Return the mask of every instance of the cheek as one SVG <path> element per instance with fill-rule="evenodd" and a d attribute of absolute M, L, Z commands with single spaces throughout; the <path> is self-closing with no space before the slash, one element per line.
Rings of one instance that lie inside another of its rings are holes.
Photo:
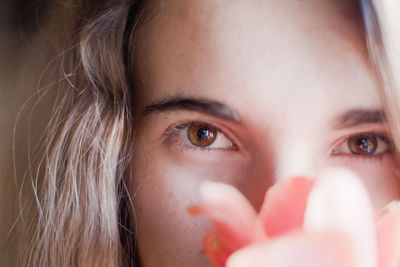
<path fill-rule="evenodd" d="M 202 245 L 201 241 L 204 234 L 211 231 L 208 224 L 196 218 L 190 216 L 185 210 L 199 198 L 196 194 L 198 186 L 198 179 L 194 178 L 189 182 L 182 183 L 178 181 L 188 180 L 187 176 L 174 170 L 169 172 L 158 165 L 153 165 L 153 168 L 145 170 L 141 168 L 137 168 L 133 173 L 134 181 L 130 189 L 134 198 L 134 206 L 136 218 L 135 230 L 141 261 L 146 266 L 189 266 L 191 261 L 197 262 L 200 267 L 202 262 L 206 263 L 205 259 L 201 253 Z M 136 166 L 141 166 L 138 161 Z"/>
<path fill-rule="evenodd" d="M 187 213 L 187 207 L 200 202 L 199 191 L 200 184 L 207 180 L 217 181 L 232 184 L 245 194 L 255 207 L 260 206 L 269 183 L 270 179 L 265 179 L 271 174 L 260 175 L 263 171 L 265 164 L 261 164 L 257 169 L 253 159 L 232 156 L 222 158 L 220 154 L 212 154 L 208 159 L 191 157 L 183 153 L 173 153 L 159 149 L 150 149 L 145 145 L 136 147 L 133 168 L 133 178 L 130 184 L 130 191 L 134 203 L 136 222 L 136 233 L 140 258 L 146 266 L 209 266 L 208 261 L 202 251 L 203 247 L 202 240 L 205 235 L 211 233 L 212 229 L 207 219 L 201 216 L 192 216 Z"/>
<path fill-rule="evenodd" d="M 219 171 L 212 168 L 207 168 L 185 161 L 176 161 L 174 156 L 159 150 L 136 147 L 136 159 L 133 165 L 133 178 L 130 187 L 130 192 L 134 199 L 134 205 L 136 217 L 136 233 L 140 257 L 145 266 L 209 266 L 208 260 L 202 252 L 203 246 L 202 242 L 203 236 L 213 231 L 207 219 L 200 216 L 193 217 L 187 213 L 188 207 L 200 202 L 199 193 L 199 185 L 206 180 L 219 180 L 215 177 L 224 177 Z"/>

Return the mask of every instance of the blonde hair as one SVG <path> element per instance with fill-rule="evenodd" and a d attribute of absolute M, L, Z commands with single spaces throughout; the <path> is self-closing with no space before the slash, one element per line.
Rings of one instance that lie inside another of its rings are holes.
<path fill-rule="evenodd" d="M 400 149 L 400 26 L 400 2 L 396 0 L 363 0 L 361 3 L 364 17 L 368 48 L 370 56 L 375 68 L 377 76 L 380 81 L 380 91 L 383 104 L 386 112 L 388 123 L 391 129 L 393 142 L 396 148 L 397 156 Z"/>
<path fill-rule="evenodd" d="M 130 230 L 129 208 L 133 211 L 123 178 L 128 175 L 131 150 L 133 122 L 133 88 L 129 81 L 129 74 L 132 70 L 131 62 L 132 56 L 128 51 L 133 51 L 134 43 L 133 33 L 144 9 L 146 1 L 112 0 L 104 1 L 86 0 L 76 1 L 65 9 L 73 10 L 67 18 L 72 22 L 78 18 L 78 22 L 70 27 L 72 45 L 60 55 L 60 71 L 64 79 L 57 85 L 62 94 L 57 96 L 53 119 L 49 124 L 43 159 L 39 161 L 38 182 L 34 181 L 34 190 L 37 197 L 35 219 L 27 219 L 36 223 L 27 230 L 29 239 L 28 247 L 22 250 L 24 266 L 126 266 L 135 264 L 134 245 L 134 238 Z M 393 70 L 397 68 L 388 60 L 391 56 L 388 41 L 383 36 L 385 12 L 376 7 L 376 2 L 366 0 L 362 2 L 365 17 L 369 48 L 382 80 L 383 95 L 393 130 L 396 146 L 400 149 L 400 91 Z"/>
<path fill-rule="evenodd" d="M 133 248 L 128 246 L 133 242 L 131 233 L 124 229 L 129 222 L 126 216 L 129 201 L 123 178 L 128 170 L 127 166 L 130 161 L 132 131 L 132 89 L 127 76 L 130 64 L 131 35 L 144 7 L 144 1 L 113 0 L 103 1 L 86 0 L 88 1 L 71 1 L 70 5 L 56 7 L 65 12 L 71 12 L 66 17 L 67 23 L 77 21 L 69 26 L 71 42 L 68 48 L 56 59 L 59 63 L 58 73 L 64 78 L 54 86 L 60 93 L 56 96 L 52 119 L 47 130 L 43 155 L 38 164 L 39 171 L 38 180 L 33 182 L 38 208 L 35 217 L 36 224 L 29 228 L 30 241 L 27 248 L 23 249 L 23 266 L 126 266 L 134 261 Z M 49 23 L 55 22 L 50 18 Z"/>

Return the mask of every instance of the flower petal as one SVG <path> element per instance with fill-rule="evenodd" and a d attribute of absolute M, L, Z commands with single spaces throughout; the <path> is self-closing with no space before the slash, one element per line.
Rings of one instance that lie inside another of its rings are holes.
<path fill-rule="evenodd" d="M 352 242 L 355 249 L 356 267 L 377 267 L 377 254 L 376 235 L 372 207 L 367 193 L 358 177 L 350 171 L 343 169 L 331 169 L 321 174 L 309 196 L 304 225 L 304 229 L 312 231 L 335 230 L 342 231 L 348 234 Z"/>
<path fill-rule="evenodd" d="M 353 267 L 354 260 L 350 241 L 343 232 L 294 232 L 290 234 L 267 241 L 255 243 L 244 248 L 233 254 L 227 261 L 227 267 L 245 267 L 249 266 L 254 267 L 335 267 Z"/>
<path fill-rule="evenodd" d="M 205 240 L 206 252 L 210 255 L 214 249 L 214 253 L 218 253 L 218 258 L 221 258 L 221 253 L 226 255 L 226 257 L 236 250 L 250 243 L 254 240 L 254 223 L 256 216 L 256 211 L 244 196 L 235 188 L 227 184 L 212 182 L 206 182 L 201 185 L 200 192 L 203 200 L 203 204 L 190 207 L 188 211 L 192 214 L 206 214 L 210 219 L 214 227 L 215 233 L 215 237 L 214 242 L 217 242 L 217 246 L 209 246 L 210 239 Z"/>
<path fill-rule="evenodd" d="M 378 267 L 396 267 L 400 266 L 400 202 L 398 201 L 392 203 L 388 206 L 377 216 L 376 220 L 376 224 L 378 239 L 379 263 Z"/>
<path fill-rule="evenodd" d="M 206 254 L 213 267 L 225 267 L 225 264 L 227 259 L 231 253 L 227 253 L 224 251 L 222 249 L 217 238 L 214 234 L 210 234 L 205 236 L 203 240 L 204 248 Z"/>
<path fill-rule="evenodd" d="M 272 237 L 283 234 L 291 230 L 299 229 L 302 227 L 304 218 L 304 213 L 306 209 L 307 201 L 308 196 L 314 183 L 313 180 L 301 177 L 294 178 L 283 180 L 275 184 L 267 191 L 264 202 L 260 210 L 260 213 L 257 219 L 264 229 L 268 236 Z"/>

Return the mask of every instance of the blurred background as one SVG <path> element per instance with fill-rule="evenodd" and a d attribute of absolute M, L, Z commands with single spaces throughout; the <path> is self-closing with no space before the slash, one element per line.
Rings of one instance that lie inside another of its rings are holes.
<path fill-rule="evenodd" d="M 43 68 L 34 66 L 43 66 L 44 55 L 47 53 L 45 45 L 42 49 L 36 49 L 33 45 L 36 33 L 41 30 L 42 20 L 45 14 L 48 0 L 0 0 L 0 266 L 17 266 L 16 248 L 18 247 L 18 228 L 22 226 L 19 214 L 21 209 L 19 197 L 27 190 L 21 187 L 25 171 L 28 166 L 28 160 L 29 150 L 34 147 L 44 125 L 45 121 L 29 118 L 33 113 L 37 119 L 37 114 L 46 114 L 47 107 L 45 103 L 36 99 L 28 100 L 31 96 L 35 96 L 38 87 L 32 86 Z M 30 54 L 34 54 L 38 62 L 33 62 Z M 17 122 L 18 113 L 20 116 Z M 13 145 L 15 140 L 15 148 Z"/>

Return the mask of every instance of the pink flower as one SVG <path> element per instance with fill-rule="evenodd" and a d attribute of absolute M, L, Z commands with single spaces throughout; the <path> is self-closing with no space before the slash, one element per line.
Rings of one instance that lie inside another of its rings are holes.
<path fill-rule="evenodd" d="M 202 185 L 201 192 L 203 203 L 189 208 L 190 214 L 206 214 L 212 222 L 215 232 L 204 237 L 204 249 L 209 259 L 214 267 L 256 267 L 260 266 L 285 267 L 293 266 L 300 267 L 400 267 L 400 203 L 395 201 L 374 217 L 368 194 L 357 177 L 347 170 L 330 170 L 314 180 L 301 177 L 284 180 L 277 183 L 267 191 L 264 202 L 258 214 L 245 197 L 234 187 L 226 184 L 207 182 Z"/>

